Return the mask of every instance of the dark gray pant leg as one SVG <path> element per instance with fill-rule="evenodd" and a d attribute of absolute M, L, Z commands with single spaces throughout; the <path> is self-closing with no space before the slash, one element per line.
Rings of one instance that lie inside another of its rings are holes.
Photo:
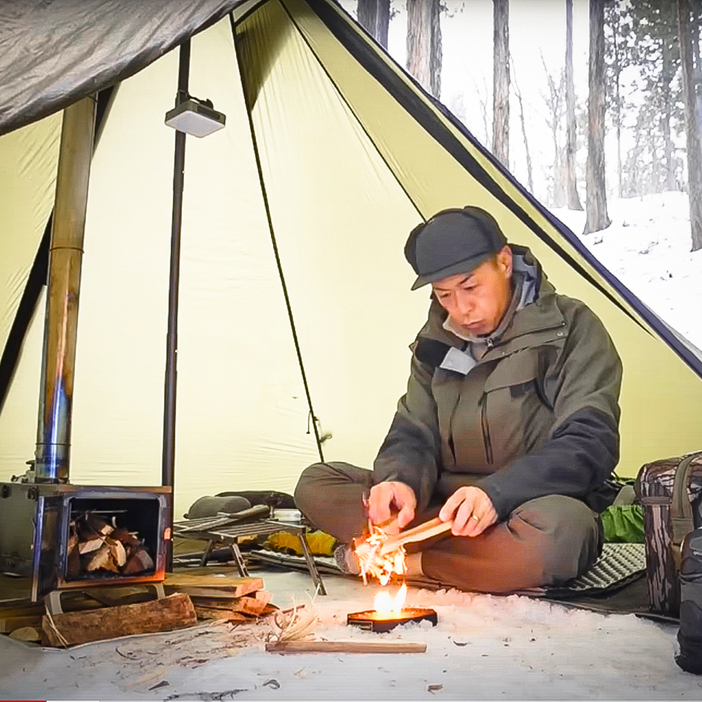
<path fill-rule="evenodd" d="M 532 500 L 515 509 L 508 520 L 490 527 L 478 537 L 441 537 L 422 550 L 422 569 L 425 575 L 442 583 L 466 590 L 501 593 L 564 582 L 581 574 L 593 564 L 599 554 L 601 541 L 598 516 L 581 501 L 560 495 L 551 495 Z"/>
<path fill-rule="evenodd" d="M 363 497 L 367 495 L 373 484 L 371 471 L 342 462 L 314 463 L 303 471 L 294 492 L 294 496 L 297 507 L 314 526 L 335 537 L 342 542 L 350 544 L 353 538 L 362 534 L 367 525 L 367 518 L 363 505 Z"/>

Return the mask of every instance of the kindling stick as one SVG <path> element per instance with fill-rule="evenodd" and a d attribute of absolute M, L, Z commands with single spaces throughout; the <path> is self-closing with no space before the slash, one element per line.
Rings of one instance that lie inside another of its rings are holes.
<path fill-rule="evenodd" d="M 390 537 L 380 546 L 379 553 L 381 556 L 396 550 L 407 543 L 422 541 L 443 533 L 451 529 L 452 521 L 443 522 L 437 517 L 413 528 Z"/>
<path fill-rule="evenodd" d="M 294 641 L 272 642 L 266 643 L 265 648 L 267 652 L 290 653 L 315 653 L 319 652 L 340 653 L 422 653 L 426 651 L 426 643 L 420 642 L 389 641 L 385 642 L 349 641 L 312 641 L 296 640 Z"/>

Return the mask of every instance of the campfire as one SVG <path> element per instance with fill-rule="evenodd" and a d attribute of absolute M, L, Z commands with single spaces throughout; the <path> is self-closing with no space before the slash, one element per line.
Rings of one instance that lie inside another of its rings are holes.
<path fill-rule="evenodd" d="M 413 541 L 420 541 L 448 530 L 452 526 L 437 519 L 397 535 L 389 535 L 380 526 L 369 524 L 369 536 L 355 547 L 364 584 L 374 577 L 383 586 L 387 586 L 394 581 L 401 580 L 401 584 L 394 594 L 388 589 L 379 590 L 374 599 L 374 609 L 361 612 L 351 613 L 347 616 L 347 623 L 376 632 L 388 631 L 398 625 L 412 621 L 430 620 L 434 626 L 437 622 L 436 612 L 430 609 L 405 608 L 404 604 L 407 596 L 407 587 L 403 577 L 407 571 L 404 544 Z"/>

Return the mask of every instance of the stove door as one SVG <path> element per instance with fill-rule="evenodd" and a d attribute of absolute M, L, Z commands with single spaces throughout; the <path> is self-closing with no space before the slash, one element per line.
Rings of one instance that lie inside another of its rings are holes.
<path fill-rule="evenodd" d="M 39 496 L 37 504 L 32 562 L 32 601 L 36 602 L 57 587 L 60 578 L 64 535 L 63 515 L 64 499 L 60 496 Z"/>

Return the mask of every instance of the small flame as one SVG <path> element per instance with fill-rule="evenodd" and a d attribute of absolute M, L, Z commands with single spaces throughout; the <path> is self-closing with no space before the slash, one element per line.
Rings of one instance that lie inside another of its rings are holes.
<path fill-rule="evenodd" d="M 379 616 L 387 619 L 400 616 L 407 594 L 407 586 L 404 582 L 394 596 L 387 590 L 381 590 L 375 595 L 374 602 L 374 608 Z"/>

